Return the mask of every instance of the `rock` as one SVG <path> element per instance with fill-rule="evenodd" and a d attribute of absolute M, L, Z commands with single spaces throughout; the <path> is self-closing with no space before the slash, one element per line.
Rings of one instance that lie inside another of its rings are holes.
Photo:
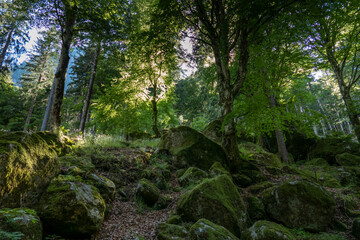
<path fill-rule="evenodd" d="M 204 129 L 202 132 L 206 137 L 220 145 L 221 145 L 222 141 L 222 131 L 221 133 L 222 125 L 222 119 L 216 119 L 208 124 Z"/>
<path fill-rule="evenodd" d="M 258 220 L 265 219 L 266 217 L 265 209 L 264 205 L 261 201 L 261 200 L 256 197 L 252 196 L 250 196 L 247 198 L 248 206 L 248 213 L 249 217 L 253 220 Z"/>
<path fill-rule="evenodd" d="M 360 218 L 356 218 L 353 222 L 352 227 L 352 235 L 358 240 L 360 240 Z"/>
<path fill-rule="evenodd" d="M 326 167 L 330 165 L 329 164 L 325 159 L 321 158 L 315 158 L 310 160 L 309 160 L 305 162 L 306 165 L 315 166 L 322 166 Z"/>
<path fill-rule="evenodd" d="M 267 178 L 262 172 L 256 164 L 251 161 L 245 160 L 243 160 L 239 163 L 238 168 L 238 172 L 234 173 L 235 174 L 241 174 L 246 176 L 251 179 L 251 184 L 263 182 L 268 180 Z"/>
<path fill-rule="evenodd" d="M 141 179 L 138 184 L 135 191 L 135 197 L 139 200 L 141 200 L 146 204 L 150 206 L 153 206 L 158 199 L 159 197 L 159 192 L 153 184 L 146 179 Z"/>
<path fill-rule="evenodd" d="M 349 194 L 350 195 L 338 195 L 339 199 L 336 199 L 342 203 L 341 206 L 340 210 L 347 216 L 352 217 L 360 217 L 360 202 L 358 198 L 359 197 L 354 196 Z"/>
<path fill-rule="evenodd" d="M 315 232 L 324 231 L 329 224 L 329 223 L 333 221 L 335 212 L 335 202 L 327 191 L 318 185 L 305 181 L 289 181 L 277 186 L 266 190 L 262 193 L 262 197 L 265 208 L 270 217 L 282 223 L 286 226 L 292 228 L 303 228 L 303 229 Z"/>
<path fill-rule="evenodd" d="M 189 235 L 189 240 L 210 240 L 214 239 L 235 240 L 240 240 L 235 236 L 228 230 L 222 226 L 216 224 L 206 219 L 200 219 L 190 228 Z"/>
<path fill-rule="evenodd" d="M 38 216 L 35 210 L 23 208 L 18 208 L 16 209 L 0 209 L 0 238 L 3 239 L 11 239 L 32 240 L 42 240 L 42 225 Z M 8 238 L 3 237 L 1 234 L 2 231 L 8 233 Z M 15 238 L 15 236 L 19 236 L 19 238 Z M 9 237 L 13 235 L 13 238 Z"/>
<path fill-rule="evenodd" d="M 158 210 L 164 209 L 168 207 L 172 202 L 172 199 L 170 195 L 160 195 L 159 199 L 158 200 L 155 204 L 154 208 Z"/>
<path fill-rule="evenodd" d="M 92 173 L 93 174 L 89 174 L 84 177 L 86 183 L 95 187 L 98 189 L 101 195 L 106 202 L 110 202 L 114 200 L 115 196 L 116 188 L 115 184 L 110 180 L 107 178 L 103 176 Z"/>
<path fill-rule="evenodd" d="M 360 145 L 351 141 L 351 140 L 344 139 L 332 137 L 328 137 L 328 138 L 319 139 L 316 144 L 312 146 L 310 151 L 308 155 L 309 159 L 318 158 L 322 158 L 326 160 L 329 164 L 335 164 L 336 162 L 336 155 L 341 154 L 346 152 L 347 153 L 358 155 L 360 154 Z"/>
<path fill-rule="evenodd" d="M 156 230 L 157 239 L 160 240 L 171 240 L 176 239 L 181 240 L 185 240 L 187 236 L 188 232 L 184 227 L 177 225 L 165 223 L 159 223 Z"/>
<path fill-rule="evenodd" d="M 56 135 L 44 132 L 28 134 L 23 132 L 2 132 L 0 135 L 0 207 L 5 207 L 14 208 L 23 206 L 28 207 L 36 206 L 41 195 L 45 190 L 50 181 L 60 172 L 60 168 L 57 158 L 58 153 L 62 151 L 62 145 Z"/>
<path fill-rule="evenodd" d="M 248 191 L 253 194 L 257 194 L 273 186 L 273 184 L 272 183 L 268 181 L 266 181 L 252 185 L 248 187 Z"/>
<path fill-rule="evenodd" d="M 203 179 L 208 177 L 208 174 L 204 171 L 198 168 L 194 167 L 191 167 L 186 170 L 186 172 L 179 178 L 179 182 L 181 186 L 188 186 L 192 184 L 194 184 L 202 180 Z"/>
<path fill-rule="evenodd" d="M 95 170 L 95 166 L 96 165 L 92 164 L 91 160 L 83 157 L 79 157 L 68 155 L 64 156 L 59 158 L 60 164 L 62 168 L 72 168 L 75 166 L 82 170 L 86 172 L 92 172 Z"/>
<path fill-rule="evenodd" d="M 339 165 L 344 166 L 351 166 L 356 167 L 354 166 L 360 167 L 360 156 L 355 155 L 348 153 L 343 153 L 335 156 L 336 161 Z"/>
<path fill-rule="evenodd" d="M 249 142 L 244 142 L 239 144 L 239 150 L 245 160 L 254 161 L 259 164 L 263 166 L 267 166 L 276 167 L 281 169 L 282 168 L 282 164 L 279 158 L 276 154 L 265 151 L 263 148 L 256 144 Z"/>
<path fill-rule="evenodd" d="M 171 224 L 180 224 L 181 222 L 181 217 L 177 215 L 171 215 L 166 222 L 166 223 Z"/>
<path fill-rule="evenodd" d="M 204 136 L 204 135 L 189 127 L 183 126 L 178 127 L 170 129 L 167 133 L 162 136 L 159 148 L 168 150 L 174 157 L 174 164 L 179 168 L 186 166 L 192 166 L 197 167 L 204 170 L 208 170 L 214 162 L 226 163 L 226 155 L 222 147 Z"/>
<path fill-rule="evenodd" d="M 235 173 L 236 174 L 232 174 L 232 178 L 233 178 L 235 184 L 240 187 L 245 188 L 249 186 L 253 183 L 252 179 L 247 176 L 243 174 Z"/>
<path fill-rule="evenodd" d="M 254 223 L 250 228 L 245 231 L 241 239 L 244 240 L 294 240 L 296 239 L 288 229 L 281 225 L 276 223 L 262 220 Z"/>
<path fill-rule="evenodd" d="M 81 177 L 59 175 L 58 177 L 52 180 L 46 191 L 41 198 L 39 208 L 39 214 L 44 223 L 44 227 L 50 232 L 61 235 L 65 237 L 77 238 L 84 238 L 89 237 L 94 233 L 98 231 L 104 218 L 105 210 L 105 202 L 98 191 L 98 189 L 90 185 L 85 184 Z"/>
<path fill-rule="evenodd" d="M 196 221 L 202 218 L 205 218 L 226 228 L 234 234 L 240 236 L 240 232 L 246 228 L 246 224 L 248 219 L 245 206 L 236 186 L 232 182 L 230 177 L 226 175 L 222 175 L 211 179 L 204 179 L 201 183 L 182 195 L 179 200 L 176 211 L 184 221 Z"/>
<path fill-rule="evenodd" d="M 231 175 L 228 170 L 225 169 L 221 164 L 222 163 L 216 162 L 210 167 L 209 172 L 212 177 L 224 174 L 231 176 Z"/>

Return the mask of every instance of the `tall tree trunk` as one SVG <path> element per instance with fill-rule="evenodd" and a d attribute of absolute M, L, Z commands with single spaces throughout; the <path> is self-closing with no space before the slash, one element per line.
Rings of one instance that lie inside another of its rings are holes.
<path fill-rule="evenodd" d="M 0 70 L 2 67 L 2 65 L 5 58 L 6 53 L 11 41 L 12 37 L 12 35 L 14 30 L 13 28 L 9 31 L 4 47 L 1 52 L 0 57 Z"/>
<path fill-rule="evenodd" d="M 153 124 L 152 128 L 157 138 L 161 136 L 160 132 L 157 125 L 158 114 L 157 103 L 157 81 L 154 81 L 153 86 L 153 94 L 151 102 L 152 106 L 153 114 Z"/>
<path fill-rule="evenodd" d="M 288 164 L 290 163 L 289 156 L 285 142 L 283 133 L 281 129 L 279 128 L 278 127 L 275 131 L 275 134 L 277 142 L 278 151 L 280 155 L 281 159 L 284 163 Z M 276 106 L 276 100 L 274 95 L 272 94 L 270 94 L 269 99 L 270 104 L 270 108 L 275 108 Z"/>
<path fill-rule="evenodd" d="M 342 93 L 342 97 L 345 103 L 346 108 L 348 113 L 349 119 L 354 131 L 355 135 L 356 136 L 359 143 L 360 143 L 360 123 L 358 113 L 356 110 L 355 104 L 354 103 L 350 95 L 350 91 L 351 90 L 347 89 Z"/>
<path fill-rule="evenodd" d="M 75 24 L 77 12 L 77 6 L 65 6 L 65 30 L 62 36 L 62 47 L 58 66 L 55 75 L 55 88 L 54 93 L 50 115 L 50 128 L 52 132 L 58 133 L 60 129 L 61 123 L 61 111 L 63 99 L 65 83 L 65 79 L 68 65 L 70 59 L 69 55 L 70 47 L 72 41 L 73 35 L 73 29 Z"/>
<path fill-rule="evenodd" d="M 50 112 L 52 104 L 55 88 L 55 79 L 54 79 L 49 96 L 46 109 L 44 115 L 43 121 L 42 122 L 41 131 L 45 131 L 47 126 L 50 115 Z"/>
<path fill-rule="evenodd" d="M 41 81 L 42 77 L 42 72 L 39 76 L 38 80 L 35 86 L 35 91 L 30 107 L 28 111 L 27 116 L 24 127 L 23 131 L 25 132 L 28 131 L 28 127 L 30 123 L 31 117 L 35 104 L 39 91 L 38 92 L 38 87 Z"/>
<path fill-rule="evenodd" d="M 84 133 L 85 127 L 86 119 L 88 115 L 88 111 L 92 94 L 92 90 L 93 88 L 94 82 L 96 75 L 97 68 L 99 55 L 100 55 L 101 46 L 101 42 L 99 42 L 97 47 L 96 50 L 91 76 L 88 88 L 88 90 L 85 103 L 81 117 L 80 126 L 80 130 L 83 134 Z"/>

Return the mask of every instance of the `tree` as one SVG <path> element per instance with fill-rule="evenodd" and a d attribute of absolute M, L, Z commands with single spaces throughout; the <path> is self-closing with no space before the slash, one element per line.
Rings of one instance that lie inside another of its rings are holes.
<path fill-rule="evenodd" d="M 213 0 L 205 1 L 196 0 L 192 1 L 179 1 L 178 9 L 187 24 L 187 35 L 199 44 L 205 45 L 211 48 L 217 71 L 218 82 L 219 102 L 222 117 L 226 120 L 223 133 L 223 140 L 222 145 L 227 154 L 229 162 L 228 165 L 233 169 L 236 167 L 239 156 L 236 135 L 235 123 L 232 117 L 234 99 L 238 96 L 243 85 L 246 79 L 249 54 L 249 48 L 251 41 L 259 27 L 273 19 L 284 8 L 295 1 L 249 1 L 217 1 Z M 236 65 L 237 69 L 235 73 L 231 75 L 230 68 L 232 64 Z"/>
<path fill-rule="evenodd" d="M 360 129 L 359 110 L 352 98 L 352 90 L 360 78 L 360 71 L 358 71 L 360 64 L 358 53 L 359 50 L 360 14 L 357 1 L 319 1 L 309 12 L 310 20 L 306 25 L 309 36 L 305 42 L 309 44 L 314 50 L 322 61 L 326 61 L 329 65 L 333 72 L 339 88 L 341 95 L 346 107 L 348 115 L 354 131 L 355 135 L 360 143 Z"/>

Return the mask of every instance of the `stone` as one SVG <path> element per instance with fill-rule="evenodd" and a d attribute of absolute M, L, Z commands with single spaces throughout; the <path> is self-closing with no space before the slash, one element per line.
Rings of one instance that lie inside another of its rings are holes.
<path fill-rule="evenodd" d="M 46 191 L 41 198 L 38 211 L 40 216 L 44 223 L 44 228 L 49 232 L 61 235 L 61 236 L 75 238 L 86 238 L 98 231 L 104 219 L 105 211 L 105 202 L 98 191 L 98 189 L 90 185 L 86 184 L 82 178 L 78 176 L 65 175 L 59 175 L 58 177 L 52 180 Z"/>
<path fill-rule="evenodd" d="M 159 146 L 160 150 L 163 149 L 168 150 L 174 157 L 174 162 L 175 166 L 179 168 L 187 166 L 192 166 L 197 167 L 204 170 L 208 170 L 214 162 L 219 162 L 226 165 L 226 155 L 222 147 L 216 143 L 209 139 L 199 132 L 189 127 L 183 126 L 178 127 L 170 129 L 167 133 L 162 136 Z"/>
<path fill-rule="evenodd" d="M 221 163 L 217 162 L 216 162 L 210 167 L 209 172 L 211 177 L 212 175 L 212 177 L 224 174 L 231 176 L 231 175 L 228 170 L 227 170 L 223 167 Z"/>
<path fill-rule="evenodd" d="M 310 160 L 309 160 L 305 162 L 305 165 L 316 166 L 322 166 L 326 167 L 330 165 L 329 164 L 325 159 L 321 158 L 315 158 Z"/>
<path fill-rule="evenodd" d="M 273 186 L 273 184 L 272 183 L 268 181 L 266 181 L 252 185 L 248 187 L 248 191 L 253 194 L 257 194 Z"/>
<path fill-rule="evenodd" d="M 4 231 L 15 239 L 28 240 L 42 240 L 42 225 L 40 219 L 34 209 L 20 208 L 15 209 L 0 209 L 0 239 L 9 239 L 1 235 Z M 15 236 L 19 236 L 21 238 L 15 238 Z"/>
<path fill-rule="evenodd" d="M 191 167 L 186 170 L 186 172 L 179 178 L 179 182 L 181 186 L 189 186 L 189 185 L 197 183 L 203 179 L 208 177 L 208 174 L 204 171 L 198 168 L 194 167 Z"/>
<path fill-rule="evenodd" d="M 356 218 L 353 222 L 351 231 L 353 236 L 358 240 L 360 240 L 360 218 Z"/>
<path fill-rule="evenodd" d="M 185 221 L 190 221 L 194 222 L 202 218 L 205 218 L 213 222 L 226 228 L 238 237 L 241 231 L 245 229 L 248 219 L 246 208 L 237 188 L 228 175 L 222 175 L 209 179 L 205 179 L 199 184 L 192 189 L 182 195 L 179 200 L 176 210 L 178 215 Z"/>
<path fill-rule="evenodd" d="M 240 152 L 246 160 L 250 161 L 254 161 L 260 165 L 265 166 L 269 166 L 273 167 L 282 168 L 282 164 L 279 158 L 276 154 L 265 151 L 263 148 L 256 144 L 249 142 L 242 142 L 244 143 L 240 143 L 238 147 Z"/>
<path fill-rule="evenodd" d="M 156 229 L 156 235 L 158 240 L 171 240 L 176 239 L 181 240 L 185 240 L 188 234 L 188 231 L 183 227 L 178 225 L 166 223 L 159 223 Z"/>
<path fill-rule="evenodd" d="M 270 217 L 280 222 L 286 226 L 292 228 L 302 228 L 309 231 L 316 232 L 324 231 L 329 224 L 329 223 L 333 221 L 335 212 L 335 202 L 329 193 L 323 188 L 317 185 L 307 181 L 288 181 L 284 183 L 266 190 L 262 194 L 262 200 L 265 206 L 266 211 Z"/>
<path fill-rule="evenodd" d="M 103 176 L 92 173 L 93 174 L 87 174 L 84 178 L 86 183 L 95 187 L 99 190 L 99 192 L 103 198 L 106 202 L 110 202 L 114 200 L 115 196 L 116 188 L 115 184 L 113 182 L 107 178 Z"/>
<path fill-rule="evenodd" d="M 308 156 L 309 159 L 318 158 L 322 158 L 326 160 L 330 165 L 336 164 L 336 155 L 341 154 L 346 152 L 347 153 L 358 155 L 360 154 L 360 145 L 357 143 L 352 142 L 351 140 L 333 137 L 326 137 L 328 138 L 324 138 L 320 139 L 312 146 Z"/>
<path fill-rule="evenodd" d="M 32 207 L 37 204 L 41 195 L 45 190 L 52 178 L 59 174 L 60 168 L 57 158 L 58 154 L 62 151 L 62 145 L 57 136 L 53 134 L 45 132 L 35 133 L 30 134 L 22 132 L 0 132 L 0 207 L 16 208 L 19 207 Z"/>
<path fill-rule="evenodd" d="M 215 240 L 219 239 L 230 240 L 238 240 L 240 239 L 235 236 L 228 230 L 222 226 L 216 224 L 206 219 L 200 219 L 190 228 L 189 233 L 189 240 Z"/>
<path fill-rule="evenodd" d="M 222 131 L 221 133 L 222 125 L 222 119 L 216 119 L 208 124 L 202 131 L 202 132 L 206 137 L 219 144 L 220 146 L 222 142 Z"/>
<path fill-rule="evenodd" d="M 335 156 L 336 161 L 339 165 L 344 166 L 360 167 L 360 156 L 358 156 L 353 154 L 347 153 L 343 153 Z"/>
<path fill-rule="evenodd" d="M 250 197 L 247 197 L 248 207 L 248 214 L 251 220 L 259 220 L 264 219 L 266 218 L 266 214 L 264 205 L 261 200 L 256 197 L 252 196 L 248 196 Z"/>
<path fill-rule="evenodd" d="M 141 200 L 142 201 L 149 206 L 153 206 L 158 199 L 160 194 L 156 187 L 149 181 L 146 179 L 141 179 L 138 184 L 135 191 L 135 196 L 137 200 Z"/>
<path fill-rule="evenodd" d="M 296 240 L 296 239 L 288 229 L 281 225 L 273 222 L 262 220 L 255 222 L 250 228 L 245 231 L 241 239 L 244 240 Z"/>

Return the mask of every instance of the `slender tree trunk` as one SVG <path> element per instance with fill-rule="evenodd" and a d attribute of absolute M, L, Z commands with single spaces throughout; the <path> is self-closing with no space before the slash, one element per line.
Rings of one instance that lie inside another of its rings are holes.
<path fill-rule="evenodd" d="M 92 94 L 92 91 L 96 74 L 98 62 L 98 60 L 100 53 L 101 47 L 101 43 L 99 43 L 96 49 L 92 72 L 88 88 L 88 90 L 84 107 L 83 112 L 81 116 L 80 126 L 80 130 L 83 134 L 84 133 L 85 127 L 86 119 L 88 115 L 88 111 Z"/>
<path fill-rule="evenodd" d="M 73 35 L 73 29 L 75 24 L 77 12 L 77 5 L 73 6 L 66 6 L 65 15 L 65 30 L 62 37 L 63 37 L 62 42 L 62 47 L 58 66 L 55 75 L 55 88 L 54 93 L 50 115 L 50 128 L 52 132 L 58 133 L 60 129 L 61 123 L 61 111 L 63 99 L 65 83 L 65 79 L 68 65 L 70 59 L 69 55 L 70 47 L 72 41 Z"/>
<path fill-rule="evenodd" d="M 157 103 L 157 81 L 154 81 L 153 86 L 153 95 L 151 101 L 153 113 L 153 124 L 152 128 L 157 138 L 161 136 L 160 132 L 157 125 L 158 114 Z"/>
<path fill-rule="evenodd" d="M 2 65 L 5 58 L 6 53 L 11 41 L 12 37 L 12 35 L 14 30 L 13 28 L 9 31 L 4 47 L 1 52 L 0 57 L 0 70 L 2 67 Z"/>
<path fill-rule="evenodd" d="M 23 131 L 25 132 L 28 131 L 28 127 L 30 123 L 31 117 L 35 104 L 39 91 L 38 92 L 38 87 L 41 81 L 42 77 L 42 72 L 39 76 L 38 80 L 35 86 L 35 91 L 30 107 L 28 111 L 27 116 L 24 127 Z"/>
<path fill-rule="evenodd" d="M 52 104 L 55 88 L 55 79 L 54 79 L 49 96 L 48 100 L 47 105 L 44 116 L 42 123 L 41 129 L 39 130 L 44 131 L 45 131 L 47 126 L 50 114 L 50 111 Z"/>
<path fill-rule="evenodd" d="M 348 113 L 349 119 L 354 131 L 355 135 L 357 138 L 358 142 L 360 142 L 360 123 L 358 113 L 356 110 L 356 108 L 354 103 L 350 95 L 350 90 L 346 89 L 347 90 L 343 91 L 342 97 L 345 103 L 346 108 Z"/>
<path fill-rule="evenodd" d="M 290 163 L 289 156 L 285 142 L 283 133 L 281 129 L 279 128 L 275 130 L 275 134 L 277 142 L 278 151 L 280 155 L 281 159 L 284 163 L 288 164 Z M 269 98 L 270 106 L 270 108 L 275 108 L 276 106 L 276 100 L 274 95 L 272 93 Z"/>

